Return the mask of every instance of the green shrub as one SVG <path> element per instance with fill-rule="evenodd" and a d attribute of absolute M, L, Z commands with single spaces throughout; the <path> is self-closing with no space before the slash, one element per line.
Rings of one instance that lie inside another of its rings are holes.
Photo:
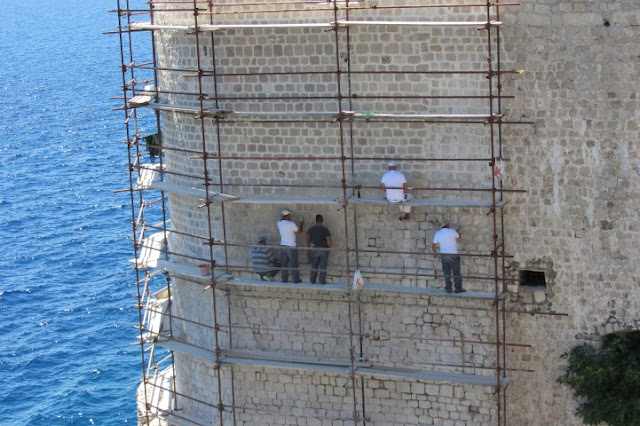
<path fill-rule="evenodd" d="M 611 335 L 605 338 L 603 349 L 598 351 L 586 344 L 575 347 L 568 352 L 563 354 L 562 358 L 568 359 L 568 366 L 565 374 L 558 378 L 558 382 L 567 385 L 573 389 L 576 396 L 582 400 L 576 411 L 576 415 L 582 418 L 585 424 L 597 424 L 604 422 L 613 426 L 640 426 L 640 331 L 621 335 Z"/>

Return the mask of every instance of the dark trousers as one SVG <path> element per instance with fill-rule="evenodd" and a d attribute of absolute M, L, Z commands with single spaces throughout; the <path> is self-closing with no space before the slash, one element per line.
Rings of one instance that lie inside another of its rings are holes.
<path fill-rule="evenodd" d="M 319 280 L 320 284 L 326 284 L 326 271 L 328 260 L 329 251 L 321 250 L 312 250 L 312 265 L 310 275 L 310 282 L 315 283 L 319 271 Z"/>
<path fill-rule="evenodd" d="M 297 251 L 294 247 L 282 246 L 281 251 L 281 274 L 282 282 L 287 282 L 289 274 L 289 269 L 293 269 L 292 274 L 293 282 L 299 282 L 301 281 L 298 269 L 299 265 L 298 260 L 298 255 Z"/>
<path fill-rule="evenodd" d="M 442 254 L 441 257 L 442 268 L 445 278 L 445 290 L 451 290 L 452 286 L 451 277 L 453 277 L 455 285 L 455 289 L 458 290 L 462 289 L 462 284 L 460 262 L 460 256 L 452 254 Z"/>

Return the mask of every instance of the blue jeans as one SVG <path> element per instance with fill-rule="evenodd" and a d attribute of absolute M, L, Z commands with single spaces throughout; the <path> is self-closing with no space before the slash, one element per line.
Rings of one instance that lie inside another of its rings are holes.
<path fill-rule="evenodd" d="M 460 256 L 456 254 L 442 254 L 441 257 L 442 268 L 445 278 L 445 290 L 451 290 L 452 288 L 451 278 L 453 275 L 455 286 L 455 290 L 462 290 L 462 284 L 460 262 Z"/>
<path fill-rule="evenodd" d="M 326 271 L 328 259 L 329 252 L 322 250 L 312 250 L 312 265 L 310 275 L 310 282 L 315 284 L 319 271 L 319 280 L 320 284 L 326 284 Z"/>
<path fill-rule="evenodd" d="M 292 273 L 293 283 L 301 281 L 298 269 L 299 265 L 298 260 L 298 255 L 297 251 L 295 247 L 282 246 L 281 251 L 281 274 L 282 282 L 288 282 L 289 269 L 293 269 Z"/>

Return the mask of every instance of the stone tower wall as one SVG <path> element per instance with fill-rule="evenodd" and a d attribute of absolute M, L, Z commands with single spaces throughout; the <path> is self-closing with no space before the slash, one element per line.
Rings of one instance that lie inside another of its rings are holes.
<path fill-rule="evenodd" d="M 505 412 L 508 425 L 581 424 L 573 415 L 577 403 L 570 391 L 554 382 L 565 367 L 559 355 L 584 341 L 596 343 L 607 333 L 639 329 L 640 290 L 635 259 L 640 258 L 640 227 L 638 219 L 639 139 L 640 10 L 636 0 L 602 1 L 523 0 L 518 7 L 504 8 L 501 18 L 502 69 L 522 69 L 525 73 L 501 77 L 504 92 L 515 97 L 503 101 L 506 120 L 533 123 L 503 126 L 503 158 L 507 159 L 505 187 L 527 191 L 510 193 L 506 198 L 504 236 L 510 281 L 506 319 L 508 386 Z M 343 197 L 342 180 L 350 187 L 364 185 L 363 196 L 379 196 L 376 188 L 388 158 L 437 158 L 443 161 L 400 160 L 399 167 L 416 189 L 416 197 L 486 199 L 486 192 L 459 193 L 445 188 L 491 188 L 490 151 L 486 127 L 474 125 L 439 125 L 356 122 L 342 143 L 337 123 L 227 123 L 217 128 L 212 118 L 203 120 L 208 153 L 250 158 L 207 161 L 215 188 L 238 195 Z M 205 236 L 209 224 L 215 235 L 233 246 L 214 250 L 217 262 L 234 267 L 237 275 L 249 275 L 248 253 L 258 234 L 268 234 L 270 244 L 278 245 L 275 222 L 285 206 L 310 221 L 321 212 L 334 237 L 334 247 L 358 246 L 363 251 L 353 260 L 376 282 L 418 287 L 427 285 L 421 274 L 440 268 L 428 254 L 433 234 L 446 218 L 461 229 L 464 253 L 486 253 L 492 249 L 491 215 L 479 208 L 415 208 L 412 222 L 398 222 L 395 205 L 343 209 L 335 205 L 279 204 L 212 205 L 212 223 L 192 198 L 171 194 L 170 211 L 174 230 Z M 215 53 L 210 38 L 200 37 L 201 67 L 207 68 L 215 60 L 218 73 L 279 72 L 302 67 L 335 71 L 336 62 L 349 60 L 352 71 L 404 69 L 466 70 L 486 67 L 486 44 L 477 28 L 423 29 L 381 26 L 374 30 L 351 30 L 350 54 L 335 50 L 335 33 L 306 29 L 237 29 L 215 35 Z M 358 326 L 368 337 L 362 351 L 374 362 L 389 366 L 436 364 L 444 371 L 491 376 L 495 361 L 495 314 L 487 301 L 375 294 L 361 301 Z M 167 92 L 192 93 L 217 91 L 218 97 L 239 98 L 242 94 L 315 96 L 301 101 L 222 100 L 216 107 L 235 111 L 266 112 L 338 112 L 339 106 L 332 98 L 339 84 L 362 96 L 343 109 L 384 113 L 476 114 L 486 112 L 486 102 L 449 99 L 373 99 L 366 96 L 421 93 L 450 96 L 487 93 L 485 76 L 407 76 L 354 74 L 352 80 L 334 75 L 225 77 L 215 87 L 208 77 L 201 90 L 196 77 L 167 71 L 160 73 L 158 85 Z M 232 350 L 255 350 L 298 356 L 348 358 L 348 317 L 342 292 L 308 290 L 282 291 L 223 286 L 217 290 L 220 346 Z M 237 420 L 249 424 L 338 424 L 352 415 L 354 395 L 349 376 L 326 372 L 295 371 L 287 368 L 237 366 L 220 370 L 224 403 L 263 408 L 236 411 Z M 373 424 L 496 424 L 496 402 L 493 387 L 362 376 L 367 415 Z M 200 323 L 175 321 L 184 341 L 215 350 L 211 290 L 176 278 L 173 312 Z M 211 363 L 182 354 L 175 357 L 178 389 L 216 406 L 219 373 Z M 158 60 L 165 67 L 197 68 L 193 35 L 169 31 L 157 34 Z M 183 114 L 162 113 L 164 144 L 197 152 L 202 150 L 201 122 Z M 168 149 L 165 162 L 172 182 L 193 186 L 202 184 L 202 160 Z M 463 257 L 463 274 L 474 277 L 464 284 L 474 291 L 493 291 L 492 262 L 484 257 Z M 424 20 L 482 20 L 482 11 L 455 9 L 420 11 Z M 208 247 L 192 237 L 172 235 L 171 250 L 208 257 Z M 330 281 L 346 282 L 346 258 L 339 252 L 330 255 Z M 520 270 L 544 271 L 547 288 L 518 286 Z M 270 22 L 334 20 L 312 11 L 270 16 Z M 208 405 L 183 399 L 185 410 L 203 419 L 218 416 Z M 197 96 L 164 93 L 161 101 L 198 107 Z M 159 14 L 159 19 L 191 26 L 192 15 Z M 340 160 L 343 148 L 357 157 L 372 158 L 351 163 L 343 172 Z M 414 10 L 395 11 L 394 19 L 411 19 Z M 240 21 L 263 21 L 251 14 L 234 16 Z M 483 342 L 476 344 L 447 343 L 458 338 Z M 244 325 L 230 336 L 225 324 Z M 410 253 L 390 256 L 384 251 L 400 249 Z M 358 235 L 345 233 L 357 221 Z M 229 394 L 232 373 L 236 394 Z M 468 158 L 462 164 L 446 160 Z"/>
<path fill-rule="evenodd" d="M 527 424 L 579 424 L 573 416 L 577 403 L 570 390 L 555 383 L 565 367 L 560 355 L 576 345 L 586 342 L 598 345 L 605 334 L 639 329 L 640 314 L 638 275 L 635 260 L 638 256 L 638 186 L 639 132 L 638 85 L 634 83 L 640 70 L 640 48 L 634 40 L 640 35 L 640 9 L 635 1 L 598 2 L 594 1 L 524 1 L 515 14 L 507 14 L 503 34 L 504 46 L 517 67 L 526 71 L 514 84 L 515 99 L 509 103 L 509 115 L 514 118 L 527 118 L 535 123 L 531 128 L 511 127 L 506 130 L 505 156 L 510 158 L 509 183 L 527 190 L 527 194 L 511 196 L 507 216 L 506 244 L 515 255 L 510 268 L 544 271 L 547 279 L 545 298 L 536 303 L 532 293 L 521 288 L 515 307 L 562 313 L 567 316 L 539 315 L 533 318 L 521 314 L 511 317 L 507 334 L 533 345 L 531 349 L 515 352 L 508 366 L 534 369 L 535 373 L 514 372 L 508 393 L 514 410 L 507 410 L 514 424 L 523 423 L 522 418 L 529 418 Z"/>

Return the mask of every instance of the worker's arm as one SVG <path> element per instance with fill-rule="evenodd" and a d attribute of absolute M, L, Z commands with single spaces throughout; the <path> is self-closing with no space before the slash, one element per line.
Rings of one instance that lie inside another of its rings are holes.
<path fill-rule="evenodd" d="M 327 236 L 326 238 L 327 246 L 330 247 L 331 247 L 331 236 Z"/>
<path fill-rule="evenodd" d="M 438 246 L 436 243 L 433 243 L 432 246 L 432 251 L 434 258 L 437 254 L 437 250 Z"/>

